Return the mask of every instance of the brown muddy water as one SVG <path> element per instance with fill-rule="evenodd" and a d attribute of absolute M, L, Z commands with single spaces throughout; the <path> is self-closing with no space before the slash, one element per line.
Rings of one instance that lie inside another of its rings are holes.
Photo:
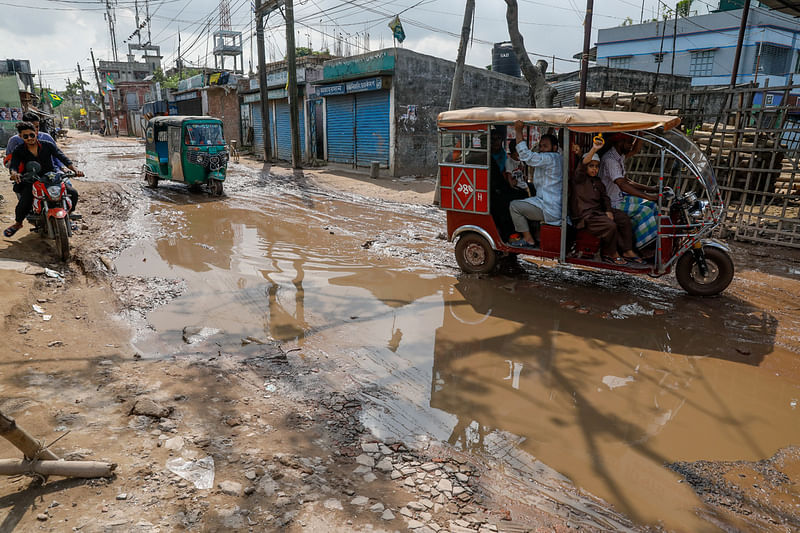
<path fill-rule="evenodd" d="M 408 441 L 434 439 L 498 459 L 508 470 L 524 476 L 537 460 L 641 523 L 679 531 L 716 531 L 725 524 L 667 464 L 680 461 L 759 461 L 800 440 L 800 374 L 795 354 L 775 344 L 778 321 L 767 312 L 733 296 L 705 300 L 691 298 L 667 284 L 618 275 L 526 265 L 514 275 L 480 278 L 457 275 L 451 245 L 435 237 L 443 228 L 443 217 L 436 211 L 314 191 L 278 179 L 264 180 L 234 165 L 225 198 L 215 199 L 168 183 L 154 192 L 141 189 L 149 202 L 135 222 L 141 236 L 115 260 L 120 275 L 185 279 L 184 294 L 149 313 L 134 343 L 145 356 L 158 357 L 187 352 L 232 353 L 243 350 L 242 337 L 273 338 L 304 354 L 330 358 L 351 379 L 367 388 L 371 407 L 365 410 L 363 423 L 380 437 L 399 437 Z M 212 335 L 200 344 L 187 344 L 181 339 L 184 326 L 207 327 Z"/>

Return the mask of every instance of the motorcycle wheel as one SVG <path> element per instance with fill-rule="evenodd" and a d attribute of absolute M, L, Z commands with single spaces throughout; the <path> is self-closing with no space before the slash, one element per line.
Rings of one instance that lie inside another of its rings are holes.
<path fill-rule="evenodd" d="M 70 256 L 70 248 L 67 224 L 67 220 L 63 218 L 54 220 L 56 251 L 62 261 L 68 261 Z"/>
<path fill-rule="evenodd" d="M 455 247 L 455 254 L 457 263 L 462 270 L 467 273 L 489 273 L 494 270 L 497 262 L 497 254 L 485 238 L 475 233 L 469 232 L 460 237 Z"/>
<path fill-rule="evenodd" d="M 726 289 L 733 279 L 734 271 L 733 261 L 726 252 L 717 248 L 705 246 L 703 250 L 708 268 L 708 276 L 703 276 L 700 272 L 694 256 L 690 251 L 683 254 L 678 261 L 675 270 L 676 279 L 682 288 L 691 295 L 698 296 L 711 296 L 719 294 Z"/>
<path fill-rule="evenodd" d="M 212 195 L 217 196 L 222 196 L 224 187 L 223 182 L 215 179 L 211 179 L 209 183 L 209 189 Z"/>

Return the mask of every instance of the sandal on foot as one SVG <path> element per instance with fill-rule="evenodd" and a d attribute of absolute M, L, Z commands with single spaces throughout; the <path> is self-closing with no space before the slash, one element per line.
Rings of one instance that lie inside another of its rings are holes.
<path fill-rule="evenodd" d="M 511 241 L 510 240 L 509 244 L 514 247 L 521 248 L 535 248 L 536 245 L 528 242 L 523 239 L 516 239 Z"/>
<path fill-rule="evenodd" d="M 603 262 L 610 264 L 621 266 L 627 265 L 627 261 L 622 256 L 614 257 L 606 256 L 602 256 Z"/>
<path fill-rule="evenodd" d="M 20 227 L 11 226 L 9 227 L 3 231 L 3 235 L 6 237 L 12 237 L 15 233 L 21 229 Z"/>

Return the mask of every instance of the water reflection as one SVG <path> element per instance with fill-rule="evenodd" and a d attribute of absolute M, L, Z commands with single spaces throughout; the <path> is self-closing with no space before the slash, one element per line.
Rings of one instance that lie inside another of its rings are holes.
<path fill-rule="evenodd" d="M 641 522 L 654 523 L 662 519 L 672 527 L 694 529 L 701 526 L 693 510 L 701 502 L 662 465 L 673 460 L 762 459 L 800 438 L 800 430 L 787 403 L 794 386 L 757 367 L 774 349 L 775 319 L 735 299 L 720 299 L 709 304 L 683 298 L 655 303 L 665 314 L 654 314 L 649 302 L 638 301 L 629 294 L 616 295 L 574 291 L 566 303 L 562 293 L 525 282 L 462 278 L 446 296 L 442 325 L 435 332 L 434 364 L 431 379 L 430 407 L 455 415 L 456 420 L 447 439 L 452 445 L 493 456 L 506 453 L 508 440 Z M 609 312 L 633 301 L 642 309 L 624 319 L 613 319 Z"/>

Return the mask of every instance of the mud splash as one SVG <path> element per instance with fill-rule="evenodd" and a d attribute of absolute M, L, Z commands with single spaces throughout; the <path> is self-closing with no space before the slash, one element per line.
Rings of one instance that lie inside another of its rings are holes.
<path fill-rule="evenodd" d="M 170 184 L 148 194 L 152 205 L 136 223 L 143 237 L 115 260 L 120 275 L 184 280 L 187 288 L 178 298 L 146 315 L 149 327 L 136 341 L 143 354 L 156 357 L 185 352 L 232 353 L 249 349 L 242 339 L 276 339 L 306 355 L 334 361 L 330 380 L 347 378 L 370 391 L 362 422 L 380 437 L 431 438 L 498 460 L 522 480 L 547 471 L 553 494 L 569 480 L 640 522 L 685 531 L 710 530 L 721 524 L 737 525 L 736 519 L 717 512 L 664 464 L 685 461 L 759 461 L 800 439 L 799 410 L 792 407 L 800 382 L 795 355 L 775 345 L 780 324 L 772 314 L 733 295 L 711 300 L 690 299 L 668 285 L 604 273 L 525 266 L 512 278 L 453 277 L 451 248 L 436 239 L 442 218 L 421 207 L 388 205 L 355 196 L 345 197 L 242 171 L 226 182 L 227 198 L 216 199 Z M 186 325 L 220 330 L 202 344 L 185 345 L 181 334 Z M 564 497 L 563 504 L 581 509 L 581 499 Z"/>

